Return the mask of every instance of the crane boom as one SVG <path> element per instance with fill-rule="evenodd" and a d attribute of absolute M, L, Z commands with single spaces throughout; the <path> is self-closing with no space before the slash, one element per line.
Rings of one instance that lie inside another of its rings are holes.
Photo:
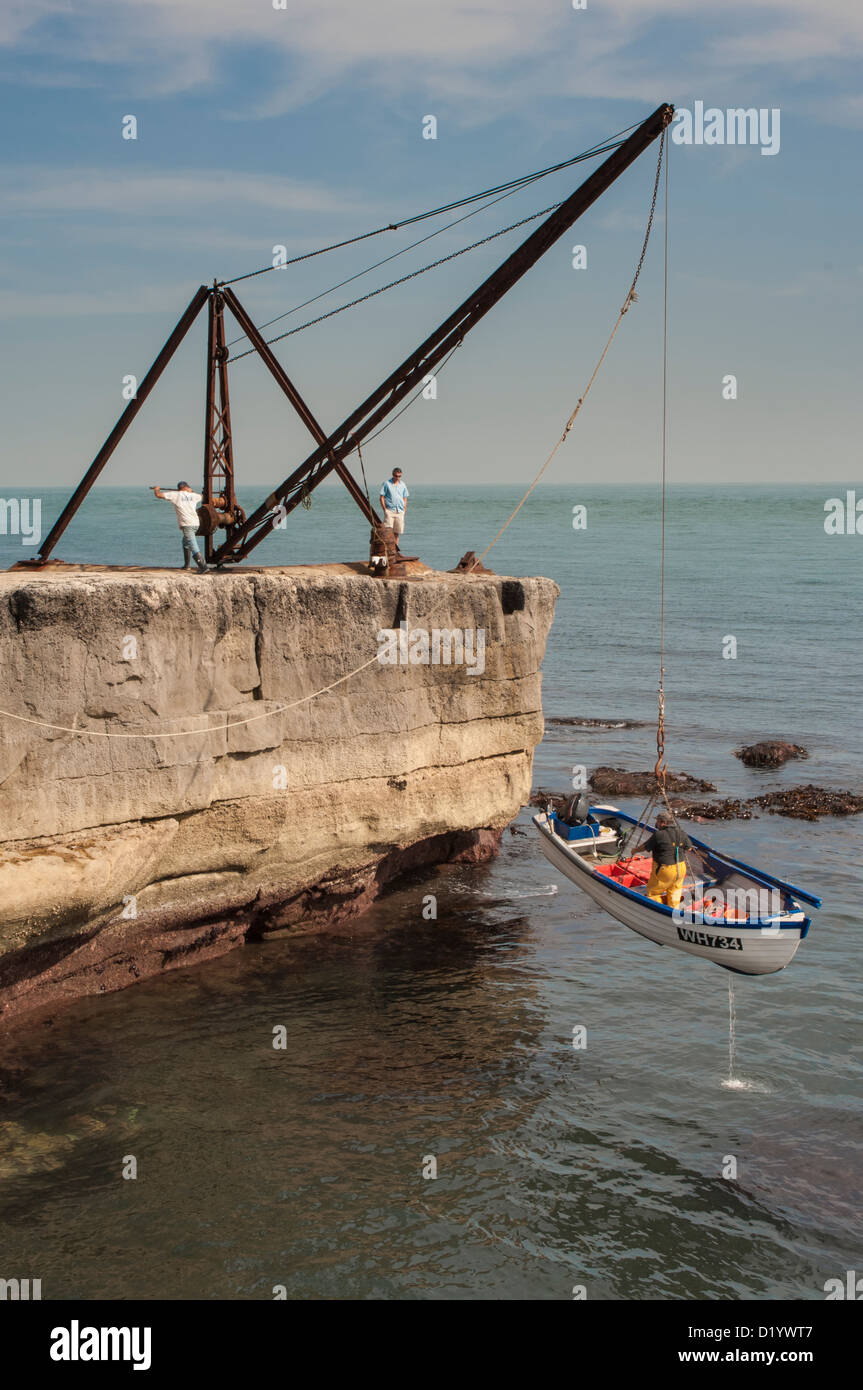
<path fill-rule="evenodd" d="M 467 332 L 487 313 L 668 126 L 675 112 L 671 104 L 663 104 L 654 111 L 495 271 L 328 436 L 308 456 L 213 553 L 213 562 L 220 564 L 240 562 L 310 490 L 341 465 L 347 457 L 464 338 Z"/>

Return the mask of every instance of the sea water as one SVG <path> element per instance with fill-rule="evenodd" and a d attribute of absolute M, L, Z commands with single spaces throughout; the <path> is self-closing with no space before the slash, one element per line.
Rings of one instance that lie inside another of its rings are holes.
<path fill-rule="evenodd" d="M 325 936 L 250 946 L 220 960 L 58 1011 L 52 1023 L 23 1029 L 0 1048 L 0 1275 L 41 1277 L 44 1297 L 270 1298 L 281 1284 L 290 1297 L 569 1299 L 578 1284 L 594 1299 L 823 1298 L 825 1281 L 860 1265 L 860 845 L 862 822 L 853 818 L 809 822 L 768 815 L 695 829 L 718 846 L 823 896 L 825 905 L 789 969 L 767 978 L 735 977 L 735 1058 L 729 1075 L 729 976 L 718 967 L 642 940 L 612 920 L 552 870 L 539 851 L 526 809 L 492 865 L 427 870 L 399 882 L 363 918 Z M 824 503 L 845 487 L 672 490 L 669 498 L 667 580 L 668 755 L 671 767 L 714 781 L 723 796 L 746 797 L 802 782 L 862 790 L 860 605 L 863 537 L 826 535 Z M 545 737 L 535 756 L 535 786 L 563 791 L 577 766 L 653 767 L 657 662 L 659 508 L 655 489 L 540 488 L 486 561 L 500 574 L 552 576 L 562 590 L 544 664 Z M 180 541 L 171 508 L 142 490 L 96 489 L 57 549 L 64 560 L 179 565 Z M 516 488 L 428 488 L 412 483 L 404 549 L 443 569 L 490 540 L 520 497 Z M 365 557 L 367 526 L 346 495 L 324 487 L 255 553 L 264 564 Z M 736 745 L 772 735 L 808 746 L 811 758 L 769 773 L 746 769 L 732 755 Z M 553 722 L 570 717 L 647 721 L 640 727 L 586 729 Z M 0 535 L 2 565 L 24 553 L 19 538 Z M 65 495 L 43 490 L 45 532 Z M 586 506 L 586 528 L 573 529 L 573 506 Z M 137 1157 L 137 1179 L 121 1177 L 127 1155 Z M 422 915 L 432 893 L 438 916 Z"/>

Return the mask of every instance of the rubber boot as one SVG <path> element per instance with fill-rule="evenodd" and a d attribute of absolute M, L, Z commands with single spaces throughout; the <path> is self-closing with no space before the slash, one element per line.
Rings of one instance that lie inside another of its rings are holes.
<path fill-rule="evenodd" d="M 208 567 L 203 557 L 199 553 L 195 555 L 198 570 L 200 573 L 204 573 L 208 572 Z"/>

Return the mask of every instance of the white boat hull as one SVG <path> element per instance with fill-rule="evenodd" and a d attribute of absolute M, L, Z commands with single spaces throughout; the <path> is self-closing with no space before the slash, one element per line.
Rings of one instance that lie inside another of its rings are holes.
<path fill-rule="evenodd" d="M 741 922 L 717 921 L 692 913 L 673 915 L 671 910 L 647 899 L 643 895 L 622 889 L 596 872 L 596 865 L 571 851 L 566 842 L 553 832 L 544 813 L 532 817 L 540 835 L 541 847 L 548 861 L 613 917 L 640 935 L 658 944 L 681 950 L 739 973 L 758 975 L 778 972 L 790 963 L 809 924 L 803 912 L 782 915 L 781 926 L 749 926 Z"/>

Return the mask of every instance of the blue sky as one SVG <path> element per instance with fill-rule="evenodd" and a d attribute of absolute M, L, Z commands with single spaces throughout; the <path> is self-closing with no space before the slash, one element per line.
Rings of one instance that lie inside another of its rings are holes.
<path fill-rule="evenodd" d="M 860 236 L 863 12 L 855 0 L 735 0 L 709 7 L 692 0 L 591 0 L 578 12 L 566 0 L 366 0 L 289 0 L 284 12 L 267 0 L 7 1 L 0 26 L 4 145 L 0 207 L 4 487 L 75 483 L 120 412 L 123 375 L 142 375 L 198 283 L 267 265 L 277 242 L 298 253 L 556 162 L 641 119 L 660 103 L 781 109 L 781 148 L 772 158 L 755 147 L 671 146 L 671 479 L 696 482 L 809 482 L 858 479 Z M 399 462 L 411 482 L 529 482 L 546 456 L 589 376 L 633 273 L 656 163 L 649 151 L 469 337 L 439 382 L 438 400 L 418 403 L 368 451 L 367 465 L 375 478 Z M 323 424 L 333 426 L 519 243 L 516 232 L 279 346 L 279 355 Z M 661 367 L 661 223 L 634 307 L 549 481 L 649 481 L 657 476 Z M 202 448 L 203 321 L 183 347 L 103 477 L 113 484 L 198 478 Z M 308 453 L 307 438 L 255 359 L 245 359 L 231 373 L 237 470 L 242 479 L 274 485 Z M 427 223 L 237 287 L 254 318 L 266 320 L 433 229 Z M 475 217 L 323 302 L 325 309 L 567 195 L 593 165 L 561 173 Z M 571 247 L 588 246 L 588 269 L 572 270 Z M 722 400 L 722 377 L 738 376 L 738 400 Z M 120 137 L 128 113 L 138 119 L 137 141 Z M 438 118 L 438 140 L 421 138 L 427 114 Z"/>

